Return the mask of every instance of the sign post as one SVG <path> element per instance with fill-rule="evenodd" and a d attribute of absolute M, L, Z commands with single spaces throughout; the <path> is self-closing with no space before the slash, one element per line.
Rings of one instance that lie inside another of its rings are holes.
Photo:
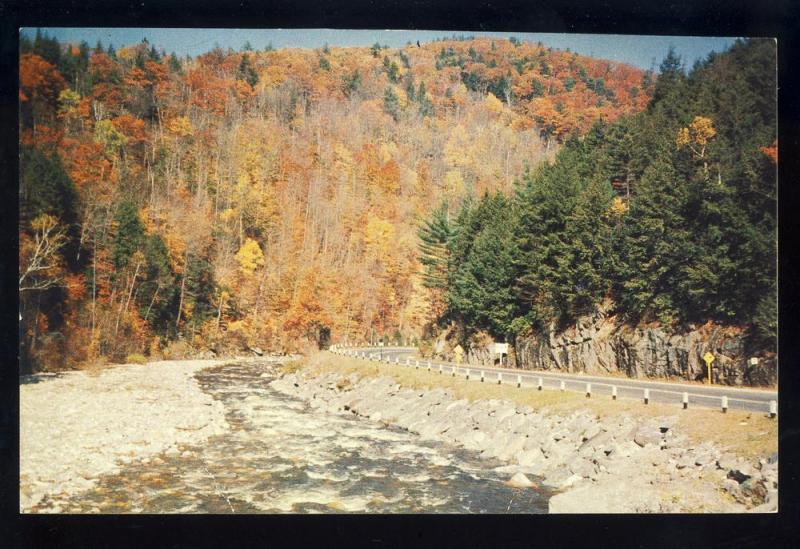
<path fill-rule="evenodd" d="M 707 365 L 708 373 L 708 380 L 710 386 L 712 383 L 712 364 L 715 359 L 714 355 L 710 351 L 705 354 L 703 358 Z"/>
<path fill-rule="evenodd" d="M 499 364 L 501 367 L 505 365 L 503 359 L 504 354 L 507 358 L 509 351 L 509 343 L 494 343 L 492 347 L 492 351 L 494 355 L 499 355 Z"/>

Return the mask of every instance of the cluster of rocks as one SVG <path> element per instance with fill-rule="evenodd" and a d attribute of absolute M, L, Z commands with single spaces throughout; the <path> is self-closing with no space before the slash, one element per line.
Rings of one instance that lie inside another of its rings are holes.
<path fill-rule="evenodd" d="M 676 417 L 637 419 L 626 416 L 614 421 L 602 420 L 587 411 L 581 411 L 565 416 L 544 413 L 506 401 L 457 399 L 445 389 L 418 390 L 402 387 L 388 377 L 359 378 L 355 373 L 345 378 L 336 373 L 310 377 L 302 371 L 284 375 L 270 384 L 277 390 L 307 400 L 312 407 L 336 413 L 352 414 L 401 427 L 425 437 L 454 444 L 506 462 L 511 485 L 526 486 L 531 482 L 526 475 L 542 477 L 544 483 L 562 491 L 550 500 L 550 512 L 739 512 L 749 509 L 765 512 L 777 510 L 777 456 L 753 464 L 722 451 L 709 443 L 694 445 L 673 429 Z"/>

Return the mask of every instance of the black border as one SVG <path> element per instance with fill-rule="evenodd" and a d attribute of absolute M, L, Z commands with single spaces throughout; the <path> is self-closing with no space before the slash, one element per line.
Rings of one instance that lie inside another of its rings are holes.
<path fill-rule="evenodd" d="M 6 251 L 0 295 L 0 380 L 3 386 L 0 395 L 0 545 L 8 547 L 137 547 L 254 546 L 365 545 L 377 547 L 450 546 L 560 546 L 583 545 L 657 547 L 800 547 L 800 514 L 797 499 L 798 382 L 800 378 L 797 291 L 800 279 L 795 243 L 799 187 L 797 146 L 800 140 L 796 74 L 798 11 L 792 0 L 636 1 L 623 0 L 496 2 L 409 0 L 282 0 L 278 1 L 138 0 L 0 0 L 0 119 L 3 131 L 0 138 L 0 250 Z M 671 515 L 491 516 L 483 517 L 411 515 L 377 516 L 265 516 L 171 515 L 78 516 L 18 515 L 18 388 L 15 365 L 17 346 L 16 292 L 13 267 L 17 246 L 17 88 L 18 28 L 22 26 L 305 28 L 383 28 L 526 32 L 568 32 L 671 35 L 777 37 L 779 57 L 779 236 L 780 476 L 780 513 L 776 515 Z"/>

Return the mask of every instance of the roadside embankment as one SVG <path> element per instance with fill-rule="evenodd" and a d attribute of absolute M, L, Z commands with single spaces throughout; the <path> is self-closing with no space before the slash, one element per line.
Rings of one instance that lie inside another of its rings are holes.
<path fill-rule="evenodd" d="M 544 478 L 544 483 L 561 491 L 550 500 L 550 512 L 562 513 L 691 512 L 738 512 L 749 510 L 768 512 L 777 510 L 777 428 L 774 420 L 743 412 L 720 413 L 710 410 L 680 410 L 670 406 L 583 398 L 575 394 L 477 382 L 429 372 L 361 361 L 321 353 L 271 384 L 275 389 L 307 400 L 311 406 L 333 412 L 350 413 L 408 429 L 422 436 L 455 444 L 507 462 L 510 482 L 525 484 L 524 474 Z"/>
<path fill-rule="evenodd" d="M 177 445 L 201 442 L 210 436 L 224 432 L 227 427 L 222 404 L 203 392 L 193 376 L 196 371 L 228 362 L 224 360 L 191 360 L 122 365 L 106 369 L 94 374 L 86 372 L 71 372 L 50 376 L 29 376 L 20 380 L 20 510 L 25 513 L 41 502 L 46 503 L 48 495 L 79 492 L 92 486 L 99 475 L 116 472 L 127 463 L 163 452 L 177 452 Z M 45 507 L 45 512 L 60 512 L 59 507 Z"/>

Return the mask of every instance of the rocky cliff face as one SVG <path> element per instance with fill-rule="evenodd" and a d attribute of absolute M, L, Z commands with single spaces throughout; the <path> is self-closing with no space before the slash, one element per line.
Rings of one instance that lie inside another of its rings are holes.
<path fill-rule="evenodd" d="M 777 382 L 777 360 L 774 355 L 756 354 L 757 364 L 751 364 L 752 355 L 746 347 L 742 329 L 708 323 L 679 332 L 668 332 L 658 326 L 635 327 L 624 323 L 612 313 L 612 305 L 607 303 L 592 314 L 580 318 L 575 324 L 560 332 L 552 328 L 546 333 L 535 333 L 518 338 L 512 356 L 508 357 L 508 365 L 529 370 L 551 370 L 592 374 L 619 373 L 634 378 L 648 378 L 698 381 L 706 381 L 708 374 L 703 357 L 709 350 L 715 357 L 712 367 L 712 377 L 715 384 L 755 386 L 775 386 Z M 477 334 L 470 339 L 465 358 L 466 363 L 488 365 L 497 364 L 497 357 L 490 352 L 491 339 L 485 334 Z M 441 333 L 433 348 L 434 356 L 448 360 L 454 360 L 455 333 L 452 329 Z"/>
<path fill-rule="evenodd" d="M 760 356 L 756 365 L 750 363 L 751 356 L 746 353 L 744 336 L 741 330 L 709 323 L 680 333 L 667 333 L 659 327 L 633 327 L 619 321 L 606 307 L 579 319 L 575 324 L 559 334 L 553 328 L 546 334 L 536 334 L 518 338 L 516 348 L 516 366 L 525 369 L 558 370 L 567 372 L 606 373 L 621 373 L 634 378 L 658 378 L 692 380 L 705 380 L 708 374 L 703 357 L 709 350 L 716 358 L 712 366 L 713 383 L 735 385 L 770 386 L 777 384 L 777 362 L 775 357 Z"/>

